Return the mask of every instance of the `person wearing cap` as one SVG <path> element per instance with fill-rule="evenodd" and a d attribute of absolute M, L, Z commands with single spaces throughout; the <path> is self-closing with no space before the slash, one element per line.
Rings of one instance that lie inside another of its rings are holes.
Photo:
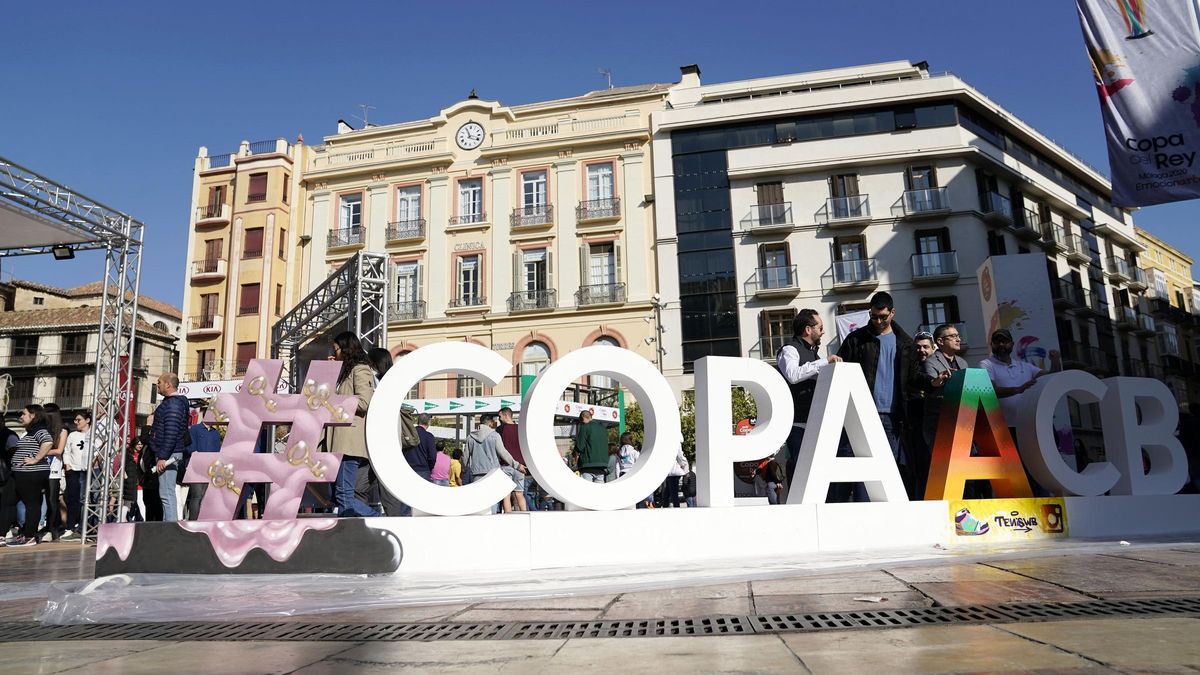
<path fill-rule="evenodd" d="M 1017 439 L 1015 426 L 1023 393 L 1034 385 L 1037 379 L 1048 372 L 1012 354 L 1014 342 L 1011 332 L 1007 329 L 1002 328 L 994 331 L 990 339 L 991 355 L 981 360 L 979 367 L 986 369 L 991 380 L 999 401 L 1001 410 L 1014 441 Z M 1056 350 L 1050 350 L 1049 355 L 1051 366 L 1050 372 L 1060 371 L 1062 367 L 1060 353 Z"/>

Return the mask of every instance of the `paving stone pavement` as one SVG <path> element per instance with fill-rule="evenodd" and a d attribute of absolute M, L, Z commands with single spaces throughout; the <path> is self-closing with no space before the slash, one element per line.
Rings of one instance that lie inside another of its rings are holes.
<path fill-rule="evenodd" d="M 170 663 L 174 670 L 219 673 L 357 673 L 412 672 L 432 673 L 653 672 L 821 673 L 1012 672 L 1197 672 L 1200 668 L 1200 618 L 1169 616 L 982 625 L 955 625 L 798 633 L 648 638 L 605 638 L 505 641 L 371 642 L 176 642 L 137 640 L 111 641 L 5 642 L 0 634 L 0 673 L 159 673 Z M 950 560 L 651 591 L 386 608 L 266 619 L 328 624 L 684 618 L 727 615 L 848 611 L 1026 602 L 1069 602 L 1123 598 L 1200 596 L 1200 544 L 1182 544 L 976 562 Z M 0 552 L 0 597 L 21 596 L 0 601 L 0 621 L 30 621 L 43 603 L 37 582 L 90 578 L 93 551 L 73 543 Z"/>

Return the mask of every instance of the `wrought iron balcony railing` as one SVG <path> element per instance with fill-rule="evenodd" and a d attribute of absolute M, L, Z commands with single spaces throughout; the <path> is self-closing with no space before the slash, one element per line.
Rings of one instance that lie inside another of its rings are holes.
<path fill-rule="evenodd" d="M 426 230 L 426 222 L 424 218 L 402 221 L 397 221 L 389 223 L 386 229 L 386 237 L 388 241 L 398 241 L 424 238 Z"/>
<path fill-rule="evenodd" d="M 528 206 L 520 207 L 514 209 L 510 217 L 510 225 L 513 227 L 518 227 L 550 224 L 554 222 L 553 211 L 553 206 L 546 204 Z"/>
<path fill-rule="evenodd" d="M 362 226 L 353 226 L 345 228 L 336 229 L 329 232 L 328 237 L 328 247 L 332 248 L 356 245 L 364 243 L 364 231 Z"/>
<path fill-rule="evenodd" d="M 579 202 L 576 211 L 576 220 L 580 222 L 592 220 L 611 219 L 621 217 L 621 201 L 619 197 L 610 197 Z"/>
<path fill-rule="evenodd" d="M 576 304 L 580 306 L 624 303 L 626 299 L 626 285 L 622 283 L 615 283 L 611 284 L 596 284 L 581 286 L 576 293 Z"/>
<path fill-rule="evenodd" d="M 389 303 L 388 314 L 389 321 L 417 321 L 425 319 L 426 315 L 426 301 L 403 301 Z"/>
<path fill-rule="evenodd" d="M 509 297 L 507 302 L 509 312 L 522 312 L 552 309 L 557 307 L 557 294 L 556 289 L 539 289 L 513 292 Z"/>

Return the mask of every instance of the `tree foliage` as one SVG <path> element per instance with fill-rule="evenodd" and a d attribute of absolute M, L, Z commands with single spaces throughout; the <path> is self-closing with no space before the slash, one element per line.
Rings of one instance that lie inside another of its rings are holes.
<path fill-rule="evenodd" d="M 694 391 L 685 391 L 680 409 L 680 418 L 684 452 L 690 462 L 695 461 L 695 440 L 696 424 L 695 395 Z M 757 415 L 756 401 L 743 389 L 736 387 L 731 390 L 732 418 L 734 424 L 743 419 L 754 419 Z M 644 441 L 644 415 L 639 405 L 635 404 L 626 409 L 626 430 L 633 435 L 635 447 L 641 448 Z"/>

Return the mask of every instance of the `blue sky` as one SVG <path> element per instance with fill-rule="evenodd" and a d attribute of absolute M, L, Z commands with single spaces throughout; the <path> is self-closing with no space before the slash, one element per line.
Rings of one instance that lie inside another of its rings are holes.
<path fill-rule="evenodd" d="M 227 2 L 17 3 L 5 8 L 0 37 L 8 61 L 0 107 L 0 154 L 139 218 L 147 225 L 142 292 L 173 303 L 181 303 L 193 158 L 202 144 L 215 154 L 235 150 L 239 141 L 302 136 L 311 144 L 332 133 L 339 117 L 356 123 L 360 103 L 370 103 L 372 122 L 391 123 L 431 116 L 476 88 L 481 97 L 516 104 L 574 95 L 605 86 L 597 68 L 611 69 L 615 85 L 677 81 L 679 65 L 698 62 L 705 83 L 901 59 L 929 61 L 931 71 L 951 71 L 1106 174 L 1108 165 L 1098 104 L 1073 1 L 1015 0 L 1004 4 L 937 0 L 914 4 L 885 0 L 745 5 L 730 2 L 482 3 L 361 2 L 342 4 L 297 2 Z M 1199 201 L 1141 209 L 1134 221 L 1195 257 L 1200 252 Z M 102 262 L 94 255 L 84 255 L 69 264 L 38 258 L 4 260 L 3 273 L 64 286 L 99 279 Z"/>

